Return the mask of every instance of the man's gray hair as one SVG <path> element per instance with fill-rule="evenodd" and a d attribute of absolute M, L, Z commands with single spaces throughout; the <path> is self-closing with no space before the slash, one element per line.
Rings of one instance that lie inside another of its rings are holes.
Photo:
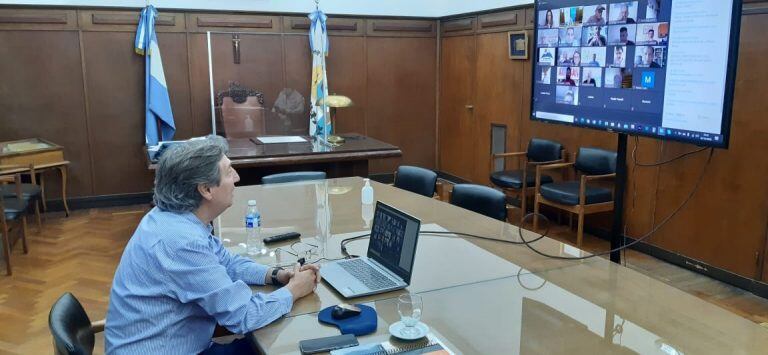
<path fill-rule="evenodd" d="M 202 197 L 198 190 L 198 185 L 203 184 L 207 186 L 219 186 L 221 174 L 218 164 L 228 151 L 226 140 L 218 136 L 209 136 L 204 139 L 189 141 L 170 148 L 162 155 L 155 172 L 155 181 L 154 202 L 156 206 L 165 211 L 180 213 L 194 211 L 201 205 Z"/>

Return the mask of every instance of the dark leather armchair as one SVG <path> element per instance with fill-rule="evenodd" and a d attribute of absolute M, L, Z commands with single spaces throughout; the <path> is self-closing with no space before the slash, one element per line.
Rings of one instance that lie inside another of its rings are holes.
<path fill-rule="evenodd" d="M 275 174 L 269 175 L 262 177 L 262 184 L 270 184 L 283 183 L 305 181 L 318 180 L 322 180 L 326 179 L 326 172 L 304 171 L 298 171 L 296 172 L 291 172 Z"/>
<path fill-rule="evenodd" d="M 502 221 L 506 221 L 507 217 L 506 202 L 506 198 L 505 194 L 495 189 L 486 186 L 471 184 L 458 184 L 454 186 L 450 199 L 450 203 L 456 206 L 461 207 L 492 218 Z"/>
<path fill-rule="evenodd" d="M 573 213 L 578 215 L 577 245 L 581 247 L 583 236 L 584 214 L 612 211 L 614 207 L 612 188 L 594 185 L 594 181 L 614 178 L 616 174 L 617 153 L 597 148 L 580 148 L 574 162 L 538 166 L 536 170 L 536 187 L 534 229 L 538 229 L 538 215 L 541 204 L 547 205 Z M 579 180 L 544 183 L 542 177 L 545 171 L 568 168 L 572 167 L 579 176 Z"/>
<path fill-rule="evenodd" d="M 433 197 L 436 189 L 437 178 L 437 174 L 431 170 L 413 166 L 399 166 L 395 174 L 394 186 L 401 189 L 405 190 L 431 198 Z"/>
<path fill-rule="evenodd" d="M 228 138 L 249 138 L 266 134 L 266 112 L 264 106 L 264 98 L 263 94 L 248 88 L 241 86 L 236 82 L 232 82 L 226 91 L 219 92 L 215 98 L 217 117 L 217 127 L 220 127 L 219 133 Z"/>
<path fill-rule="evenodd" d="M 15 197 L 6 198 L 0 193 L 0 224 L 2 236 L 3 249 L 7 275 L 12 275 L 11 256 L 11 252 L 17 238 L 12 240 L 11 231 L 20 232 L 24 254 L 28 253 L 26 238 L 27 231 L 26 224 L 26 212 L 29 207 L 29 200 L 23 198 L 21 187 L 22 186 L 20 173 L 16 173 L 12 175 L 0 175 L 0 187 L 4 187 L 11 183 L 15 186 Z M 12 221 L 15 225 L 11 228 Z"/>
<path fill-rule="evenodd" d="M 522 219 L 527 212 L 527 195 L 534 195 L 535 187 L 535 166 L 563 162 L 565 154 L 561 144 L 554 141 L 536 138 L 532 138 L 528 144 L 527 151 L 523 152 L 515 152 L 492 154 L 491 158 L 490 173 L 490 180 L 492 184 L 500 188 L 506 193 L 514 196 L 515 195 L 520 199 L 521 217 Z M 517 158 L 521 160 L 523 169 L 498 171 L 494 171 L 494 161 L 499 158 Z M 554 181 L 550 175 L 544 174 L 541 176 L 542 183 L 549 183 Z"/>
<path fill-rule="evenodd" d="M 95 334 L 104 331 L 105 321 L 103 320 L 92 323 L 87 314 L 80 303 L 71 293 L 67 292 L 58 299 L 53 305 L 49 314 L 49 327 L 53 338 L 54 350 L 54 354 L 93 354 L 95 339 Z"/>

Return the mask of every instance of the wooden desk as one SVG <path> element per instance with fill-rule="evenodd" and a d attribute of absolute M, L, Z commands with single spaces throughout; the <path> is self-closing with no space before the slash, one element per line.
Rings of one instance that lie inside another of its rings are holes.
<path fill-rule="evenodd" d="M 375 139 L 357 134 L 344 134 L 347 143 L 336 147 L 327 146 L 310 140 L 300 143 L 263 144 L 254 138 L 228 139 L 229 147 L 228 156 L 241 178 L 240 185 L 250 185 L 259 184 L 262 176 L 292 171 L 325 171 L 328 177 L 368 176 L 368 160 L 403 156 L 401 150 L 397 147 Z M 148 167 L 151 171 L 156 168 L 155 164 L 150 163 Z"/>
<path fill-rule="evenodd" d="M 43 207 L 46 208 L 45 187 L 43 174 L 47 171 L 53 169 L 59 170 L 62 180 L 62 200 L 67 217 L 69 212 L 66 195 L 67 175 L 67 169 L 69 162 L 64 159 L 63 151 L 63 147 L 51 142 L 38 138 L 27 139 L 12 141 L 0 142 L 0 165 L 16 165 L 27 166 L 34 165 L 36 173 L 40 173 L 40 183 L 42 190 L 42 199 Z"/>
<path fill-rule="evenodd" d="M 355 303 L 366 302 L 377 310 L 379 323 L 377 333 L 359 338 L 361 343 L 388 340 L 387 327 L 397 321 L 396 296 L 404 292 L 419 293 L 424 299 L 423 320 L 458 353 L 476 354 L 525 353 L 656 353 L 672 348 L 685 353 L 759 353 L 768 347 L 768 331 L 750 321 L 634 271 L 601 258 L 576 261 L 546 259 L 521 246 L 483 240 L 422 235 L 419 240 L 412 284 L 404 290 L 354 299 Z M 237 187 L 233 206 L 215 221 L 216 230 L 234 251 L 243 251 L 237 245 L 244 241 L 241 207 L 250 199 L 257 199 L 262 214 L 265 236 L 293 229 L 302 233 L 302 241 L 321 247 L 310 255 L 310 259 L 339 257 L 339 241 L 346 235 L 362 234 L 373 211 L 360 204 L 361 178 L 344 178 L 317 182 Z M 456 232 L 463 232 L 509 240 L 518 239 L 516 227 L 447 204 L 374 182 L 375 198 L 399 208 L 421 219 L 425 230 L 441 227 Z M 315 293 L 296 302 L 289 315 L 251 334 L 266 354 L 298 353 L 298 340 L 339 334 L 337 329 L 317 323 L 316 311 L 346 300 L 323 282 Z M 546 237 L 535 245 L 547 253 L 569 256 L 586 254 Z M 257 258 L 261 263 L 288 264 L 297 258 L 283 253 L 270 254 L 276 247 L 270 246 L 268 253 Z M 362 240 L 348 244 L 351 254 L 364 253 L 367 242 Z M 293 246 L 299 252 L 312 249 L 305 243 Z M 535 237 L 534 232 L 522 231 L 527 240 Z M 257 287 L 268 292 L 272 287 Z M 290 242 L 281 246 L 288 249 Z"/>

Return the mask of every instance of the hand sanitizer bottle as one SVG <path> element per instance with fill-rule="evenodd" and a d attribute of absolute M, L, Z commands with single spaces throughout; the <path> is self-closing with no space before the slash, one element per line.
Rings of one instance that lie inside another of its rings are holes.
<path fill-rule="evenodd" d="M 362 203 L 365 204 L 372 204 L 374 200 L 374 193 L 373 189 L 370 184 L 370 180 L 366 178 L 364 187 L 362 188 L 361 195 Z"/>

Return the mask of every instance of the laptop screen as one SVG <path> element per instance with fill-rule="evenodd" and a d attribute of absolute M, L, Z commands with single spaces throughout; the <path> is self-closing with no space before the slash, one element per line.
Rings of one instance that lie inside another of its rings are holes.
<path fill-rule="evenodd" d="M 377 201 L 367 256 L 383 265 L 403 279 L 406 283 L 410 282 L 420 225 L 419 220 L 383 203 Z"/>

